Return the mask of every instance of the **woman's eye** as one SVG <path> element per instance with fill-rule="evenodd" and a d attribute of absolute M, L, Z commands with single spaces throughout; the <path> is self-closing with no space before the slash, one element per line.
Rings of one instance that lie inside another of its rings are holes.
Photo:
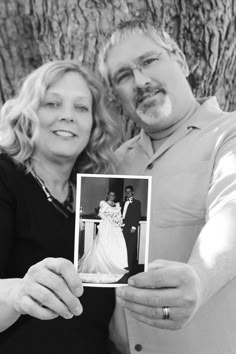
<path fill-rule="evenodd" d="M 46 103 L 45 101 L 45 106 L 51 108 L 56 108 L 60 106 L 60 103 L 56 101 L 47 101 Z"/>
<path fill-rule="evenodd" d="M 89 110 L 90 109 L 86 106 L 82 105 L 77 105 L 76 104 L 75 109 L 81 112 L 88 112 Z"/>
<path fill-rule="evenodd" d="M 119 75 L 116 79 L 117 83 L 121 83 L 125 81 L 131 77 L 132 75 L 131 71 L 127 71 Z"/>

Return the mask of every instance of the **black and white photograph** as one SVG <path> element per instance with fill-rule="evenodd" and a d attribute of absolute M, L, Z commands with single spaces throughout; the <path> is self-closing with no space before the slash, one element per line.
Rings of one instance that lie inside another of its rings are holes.
<path fill-rule="evenodd" d="M 138 273 L 146 270 L 148 260 L 149 220 L 151 196 L 151 177 L 108 175 L 101 175 L 77 174 L 77 181 L 76 223 L 75 232 L 75 243 L 74 264 L 85 286 L 119 286 L 126 285 L 129 277 Z"/>
<path fill-rule="evenodd" d="M 66 354 L 75 350 L 79 354 L 236 354 L 236 57 L 236 0 L 101 0 L 0 0 L 0 354 Z"/>

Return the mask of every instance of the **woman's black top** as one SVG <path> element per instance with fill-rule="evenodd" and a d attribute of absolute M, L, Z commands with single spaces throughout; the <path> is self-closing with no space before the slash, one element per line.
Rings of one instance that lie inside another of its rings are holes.
<path fill-rule="evenodd" d="M 0 278 L 22 278 L 31 266 L 47 257 L 62 257 L 73 261 L 74 249 L 74 238 L 75 216 L 72 212 L 68 219 L 58 211 L 47 199 L 43 191 L 34 178 L 30 173 L 26 174 L 23 168 L 15 165 L 11 160 L 3 155 L 0 155 Z M 59 317 L 53 320 L 43 321 L 24 314 L 9 328 L 0 334 L 0 354 L 22 353 L 27 354 L 51 354 L 55 353 L 102 354 L 107 353 L 108 331 L 108 324 L 114 308 L 115 298 L 114 289 L 108 288 L 91 288 L 85 287 L 83 295 L 80 299 L 83 306 L 83 315 L 67 320 Z"/>

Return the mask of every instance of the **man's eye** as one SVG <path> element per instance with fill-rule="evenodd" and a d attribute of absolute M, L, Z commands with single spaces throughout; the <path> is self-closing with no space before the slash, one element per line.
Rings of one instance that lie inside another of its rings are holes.
<path fill-rule="evenodd" d="M 154 63 L 159 60 L 159 57 L 150 57 L 152 58 L 147 58 L 142 61 L 142 67 L 145 67 L 150 65 Z"/>

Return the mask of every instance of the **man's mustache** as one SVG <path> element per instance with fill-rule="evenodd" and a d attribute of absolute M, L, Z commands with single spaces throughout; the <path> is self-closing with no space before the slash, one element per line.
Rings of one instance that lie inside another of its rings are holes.
<path fill-rule="evenodd" d="M 137 108 L 137 107 L 145 98 L 153 96 L 160 91 L 165 92 L 160 86 L 158 86 L 152 87 L 148 86 L 144 88 L 137 88 L 135 93 L 133 101 L 134 103 L 135 108 Z"/>

